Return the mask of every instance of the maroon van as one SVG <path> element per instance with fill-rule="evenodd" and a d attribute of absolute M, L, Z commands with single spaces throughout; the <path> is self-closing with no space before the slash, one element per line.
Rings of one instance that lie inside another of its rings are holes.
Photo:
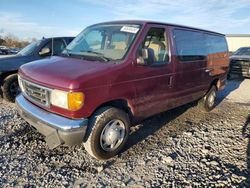
<path fill-rule="evenodd" d="M 124 146 L 128 138 L 131 123 L 153 115 L 199 99 L 206 111 L 212 110 L 215 105 L 215 100 L 217 91 L 224 88 L 227 76 L 229 60 L 227 44 L 224 35 L 214 32 L 184 26 L 146 21 L 117 21 L 97 24 L 88 27 L 79 34 L 67 47 L 61 55 L 23 65 L 19 70 L 19 82 L 22 92 L 16 99 L 20 115 L 31 125 L 44 135 L 49 148 L 54 148 L 60 145 L 73 145 L 83 143 L 89 154 L 98 159 L 108 159 L 116 155 Z"/>

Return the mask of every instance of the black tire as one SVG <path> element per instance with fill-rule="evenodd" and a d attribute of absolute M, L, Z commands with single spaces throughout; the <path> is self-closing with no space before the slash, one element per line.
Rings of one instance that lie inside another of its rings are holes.
<path fill-rule="evenodd" d="M 1 88 L 0 91 L 0 102 L 3 98 L 3 96 Z"/>
<path fill-rule="evenodd" d="M 199 106 L 201 106 L 204 110 L 208 112 L 212 110 L 215 106 L 215 102 L 217 94 L 217 90 L 215 86 L 213 85 L 207 93 L 199 102 Z"/>
<path fill-rule="evenodd" d="M 109 159 L 113 157 L 119 153 L 126 143 L 129 134 L 130 126 L 130 122 L 128 114 L 121 110 L 113 107 L 103 107 L 96 111 L 92 117 L 91 116 L 86 135 L 84 142 L 84 146 L 87 152 L 93 157 L 100 160 L 105 160 Z M 103 148 L 102 144 L 101 135 L 104 135 L 105 129 L 111 121 L 115 121 L 116 120 L 122 122 L 124 125 L 124 129 L 123 129 L 125 133 L 123 139 L 124 140 L 118 141 L 116 142 L 119 143 L 118 147 L 116 148 L 112 151 L 106 151 Z"/>
<path fill-rule="evenodd" d="M 18 84 L 18 78 L 17 74 L 13 74 L 8 76 L 4 79 L 2 87 L 3 97 L 6 101 L 11 102 L 15 102 L 15 98 L 20 92 L 20 90 Z"/>

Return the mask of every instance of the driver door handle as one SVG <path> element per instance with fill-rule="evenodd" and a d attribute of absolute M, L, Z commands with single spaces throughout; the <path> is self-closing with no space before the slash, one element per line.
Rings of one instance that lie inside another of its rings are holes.
<path fill-rule="evenodd" d="M 173 77 L 171 76 L 169 77 L 168 86 L 171 87 L 172 87 L 172 83 Z"/>

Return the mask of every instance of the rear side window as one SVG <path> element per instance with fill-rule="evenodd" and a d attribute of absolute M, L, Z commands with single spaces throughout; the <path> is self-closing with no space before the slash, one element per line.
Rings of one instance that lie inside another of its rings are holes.
<path fill-rule="evenodd" d="M 195 32 L 186 30 L 181 30 L 178 29 L 174 30 L 174 39 L 175 41 L 178 58 L 181 61 L 187 61 L 204 60 L 206 57 L 206 49 L 205 38 L 203 34 L 199 32 Z"/>
<path fill-rule="evenodd" d="M 224 36 L 218 36 L 209 34 L 205 34 L 207 50 L 207 53 L 210 54 L 223 52 L 227 52 L 228 50 L 227 44 L 226 40 Z"/>
<path fill-rule="evenodd" d="M 177 29 L 175 30 L 174 31 L 174 37 L 178 59 L 183 62 L 188 61 L 205 60 L 207 55 L 210 54 L 218 53 L 223 52 L 227 52 L 228 50 L 226 40 L 224 36 L 214 35 L 201 32 L 190 31 L 188 30 Z"/>

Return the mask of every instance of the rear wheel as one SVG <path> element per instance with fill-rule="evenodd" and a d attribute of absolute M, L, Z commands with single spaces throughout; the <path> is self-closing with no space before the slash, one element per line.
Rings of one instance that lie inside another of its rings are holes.
<path fill-rule="evenodd" d="M 18 79 L 17 74 L 12 74 L 14 75 L 10 75 L 5 78 L 2 86 L 3 98 L 7 101 L 11 102 L 15 102 L 15 97 L 20 93 L 20 89 L 18 83 Z"/>
<path fill-rule="evenodd" d="M 105 160 L 113 157 L 119 153 L 125 144 L 127 140 L 129 133 L 130 122 L 127 113 L 119 109 L 111 107 L 105 107 L 100 109 L 94 114 L 90 120 L 85 142 L 84 141 L 84 146 L 87 152 L 96 159 Z"/>
<path fill-rule="evenodd" d="M 201 105 L 203 109 L 206 109 L 204 110 L 208 112 L 211 111 L 215 106 L 215 102 L 217 94 L 217 90 L 215 86 L 212 86 L 205 96 L 199 101 L 200 105 L 200 107 Z"/>

